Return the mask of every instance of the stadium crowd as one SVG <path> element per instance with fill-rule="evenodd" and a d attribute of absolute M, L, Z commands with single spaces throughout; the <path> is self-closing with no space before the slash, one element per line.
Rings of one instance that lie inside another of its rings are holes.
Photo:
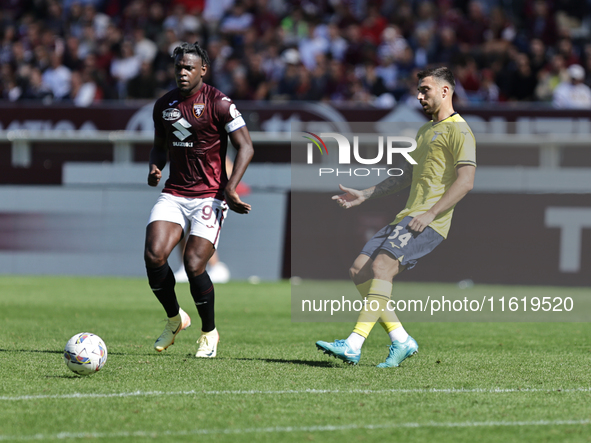
<path fill-rule="evenodd" d="M 152 99 L 175 87 L 171 51 L 182 41 L 199 41 L 208 51 L 212 63 L 206 81 L 236 100 L 305 100 L 366 103 L 388 108 L 398 101 L 415 102 L 416 71 L 431 65 L 450 65 L 457 79 L 456 100 L 466 103 L 509 101 L 532 101 L 553 102 L 556 107 L 591 108 L 591 14 L 588 0 L 315 0 L 284 1 L 276 0 L 3 0 L 0 12 L 0 95 L 2 100 L 68 101 L 80 106 L 113 99 Z"/>

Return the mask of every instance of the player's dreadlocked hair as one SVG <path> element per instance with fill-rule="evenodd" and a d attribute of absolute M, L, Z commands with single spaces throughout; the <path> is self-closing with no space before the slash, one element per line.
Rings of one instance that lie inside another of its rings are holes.
<path fill-rule="evenodd" d="M 208 56 L 207 51 L 199 46 L 198 41 L 192 44 L 185 42 L 175 48 L 172 57 L 176 59 L 176 56 L 180 54 L 181 56 L 185 54 L 195 54 L 201 58 L 203 66 L 210 66 L 210 61 Z"/>
<path fill-rule="evenodd" d="M 453 92 L 455 89 L 455 80 L 454 76 L 452 72 L 449 68 L 445 67 L 437 67 L 423 70 L 417 73 L 417 79 L 422 80 L 423 78 L 431 76 L 437 79 L 442 80 L 449 84 Z"/>

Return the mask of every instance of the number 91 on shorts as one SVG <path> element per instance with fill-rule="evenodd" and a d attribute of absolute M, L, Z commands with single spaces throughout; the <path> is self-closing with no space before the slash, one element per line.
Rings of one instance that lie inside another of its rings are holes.
<path fill-rule="evenodd" d="M 228 207 L 226 202 L 212 197 L 202 198 L 193 198 L 181 197 L 166 193 L 162 193 L 159 197 L 151 212 L 148 224 L 154 221 L 167 221 L 179 224 L 185 233 L 207 239 L 217 248 L 221 229 L 228 212 Z"/>

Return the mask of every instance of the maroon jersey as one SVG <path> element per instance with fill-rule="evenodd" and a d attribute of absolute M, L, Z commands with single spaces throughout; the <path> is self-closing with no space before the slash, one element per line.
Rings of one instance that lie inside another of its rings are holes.
<path fill-rule="evenodd" d="M 178 88 L 169 92 L 155 102 L 153 114 L 156 136 L 164 138 L 169 154 L 170 173 L 163 192 L 183 197 L 200 198 L 213 197 L 223 200 L 223 192 L 228 180 L 225 167 L 228 134 L 245 125 L 243 118 L 232 101 L 217 89 L 204 83 L 198 91 L 189 97 L 181 95 Z"/>

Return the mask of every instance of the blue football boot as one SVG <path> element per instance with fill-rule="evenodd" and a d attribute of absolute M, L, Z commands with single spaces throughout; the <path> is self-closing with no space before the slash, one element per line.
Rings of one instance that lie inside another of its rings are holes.
<path fill-rule="evenodd" d="M 405 342 L 395 341 L 390 345 L 389 350 L 389 354 L 385 362 L 381 363 L 377 365 L 378 368 L 382 368 L 397 367 L 406 359 L 418 353 L 418 345 L 416 341 L 409 335 Z"/>
<path fill-rule="evenodd" d="M 328 354 L 340 359 L 346 363 L 353 365 L 355 365 L 360 361 L 361 351 L 354 351 L 349 345 L 346 340 L 336 340 L 332 343 L 321 341 L 316 342 L 316 347 L 320 350 L 324 352 L 324 354 Z"/>

